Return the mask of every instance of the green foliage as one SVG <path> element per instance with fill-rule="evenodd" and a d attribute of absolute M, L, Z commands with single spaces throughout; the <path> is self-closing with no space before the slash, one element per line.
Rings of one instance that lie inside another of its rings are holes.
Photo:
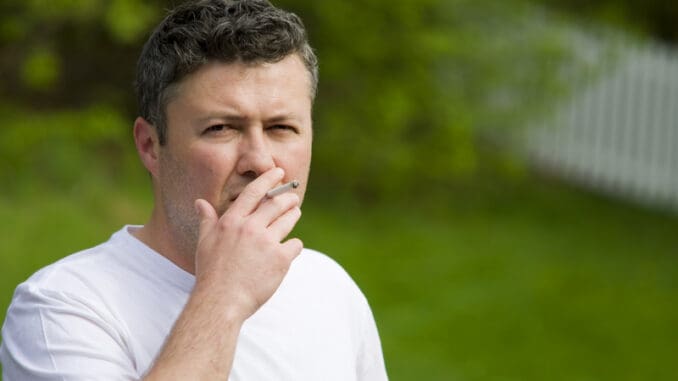
<path fill-rule="evenodd" d="M 3 127 L 0 131 L 0 179 L 4 194 L 23 191 L 28 187 L 39 186 L 53 191 L 68 189 L 80 181 L 109 181 L 131 176 L 135 171 L 134 157 L 130 138 L 128 134 L 131 128 L 123 116 L 117 111 L 105 106 L 94 106 L 76 111 L 40 112 L 29 112 L 14 108 L 0 108 L 0 117 L 3 121 Z"/>
<path fill-rule="evenodd" d="M 381 196 L 396 197 L 412 191 L 420 182 L 447 185 L 470 180 L 489 165 L 499 169 L 510 167 L 501 156 L 488 156 L 484 141 L 488 131 L 512 130 L 537 113 L 566 90 L 565 80 L 557 74 L 572 61 L 561 22 L 546 12 L 518 1 L 500 2 L 461 0 L 448 1 L 438 0 L 406 1 L 369 0 L 364 2 L 283 0 L 275 3 L 301 14 L 320 58 L 321 78 L 319 97 L 315 107 L 315 141 L 313 183 L 327 190 L 349 191 L 362 197 Z M 0 86 L 0 104 L 9 99 L 29 116 L 31 108 L 41 104 L 53 113 L 98 105 L 109 105 L 130 122 L 134 116 L 134 96 L 131 88 L 134 64 L 146 35 L 160 17 L 162 5 L 134 0 L 58 0 L 47 3 L 39 1 L 9 1 L 0 7 L 1 35 L 9 43 L 0 49 L 6 60 L 0 64 L 8 73 L 19 72 L 21 81 L 10 80 Z M 121 127 L 119 146 L 128 145 L 129 128 Z M 59 142 L 73 147 L 83 141 Z M 18 156 L 32 154 L 13 150 Z"/>
<path fill-rule="evenodd" d="M 51 1 L 37 0 L 29 0 L 24 2 L 27 12 L 39 19 L 50 20 L 58 18 L 64 18 L 80 20 L 90 19 L 96 15 L 103 2 L 99 0 L 55 0 Z"/>
<path fill-rule="evenodd" d="M 54 85 L 58 78 L 60 70 L 60 65 L 59 58 L 51 51 L 47 49 L 42 49 L 38 48 L 29 54 L 22 68 L 22 79 L 28 87 L 36 90 L 47 89 Z"/>
<path fill-rule="evenodd" d="M 656 39 L 661 39 L 674 44 L 678 41 L 678 9 L 673 2 L 662 0 L 647 0 L 643 1 L 627 0 L 528 0 L 534 3 L 546 5 L 553 9 L 565 10 L 580 19 L 585 19 L 599 23 L 603 22 L 612 25 L 622 27 L 627 30 L 632 30 L 639 34 L 652 36 Z"/>
<path fill-rule="evenodd" d="M 414 2 L 377 0 L 362 2 L 325 1 L 311 2 L 288 0 L 279 3 L 298 12 L 306 22 L 312 41 L 317 47 L 321 65 L 321 82 L 315 117 L 316 139 L 314 179 L 334 189 L 344 189 L 366 195 L 395 196 L 422 182 L 447 184 L 465 180 L 477 174 L 482 164 L 481 138 L 488 129 L 514 129 L 562 94 L 567 84 L 557 74 L 570 60 L 565 30 L 558 20 L 536 9 L 511 2 L 444 1 L 432 0 Z"/>
<path fill-rule="evenodd" d="M 162 11 L 157 1 L 121 0 L 54 0 L 50 1 L 36 0 L 23 1 L 7 0 L 0 3 L 0 69 L 3 73 L 3 80 L 0 84 L 0 104 L 10 100 L 26 109 L 37 107 L 62 108 L 71 109 L 94 104 L 111 104 L 127 113 L 133 101 L 123 99 L 132 99 L 131 84 L 136 56 L 146 34 Z"/>
<path fill-rule="evenodd" d="M 138 41 L 146 31 L 149 25 L 153 23 L 157 17 L 158 9 L 147 4 L 136 0 L 115 0 L 111 1 L 105 15 L 105 20 L 109 30 L 116 40 L 121 42 L 130 44 Z"/>

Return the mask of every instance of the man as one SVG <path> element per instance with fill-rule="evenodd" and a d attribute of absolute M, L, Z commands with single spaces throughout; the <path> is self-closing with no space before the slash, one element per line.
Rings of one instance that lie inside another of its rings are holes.
<path fill-rule="evenodd" d="M 377 330 L 367 301 L 348 275 L 334 262 L 322 254 L 303 248 L 299 238 L 285 239 L 298 220 L 310 166 L 312 133 L 311 108 L 317 84 L 317 62 L 298 17 L 276 8 L 264 0 L 240 1 L 211 0 L 186 3 L 170 13 L 147 41 L 138 63 L 137 86 L 141 115 L 134 123 L 134 136 L 139 156 L 152 178 L 155 202 L 151 217 L 145 226 L 126 226 L 104 244 L 66 258 L 39 271 L 17 288 L 3 328 L 2 359 L 4 380 L 296 380 L 385 380 L 386 376 Z M 265 195 L 271 188 L 297 179 L 301 185 L 293 191 L 270 197 Z"/>

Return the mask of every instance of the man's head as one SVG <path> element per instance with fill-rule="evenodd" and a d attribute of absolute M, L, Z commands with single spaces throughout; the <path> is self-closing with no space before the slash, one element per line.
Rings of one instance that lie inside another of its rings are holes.
<path fill-rule="evenodd" d="M 302 184 L 293 192 L 303 199 L 310 167 L 312 138 L 311 110 L 317 82 L 317 61 L 309 46 L 300 20 L 294 15 L 274 8 L 265 0 L 243 0 L 239 1 L 211 0 L 186 4 L 175 10 L 157 28 L 144 48 L 139 62 L 137 83 L 142 115 L 136 119 L 134 128 L 135 140 L 142 162 L 152 176 L 156 205 L 148 226 L 154 226 L 156 238 L 166 241 L 165 251 L 175 251 L 186 257 L 191 255 L 197 241 L 199 220 L 193 205 L 196 199 L 204 199 L 211 204 L 219 215 L 224 213 L 248 184 L 267 171 L 277 168 L 285 170 L 282 182 L 297 180 Z"/>
<path fill-rule="evenodd" d="M 293 54 L 298 54 L 310 74 L 310 97 L 315 98 L 318 80 L 318 60 L 309 44 L 303 24 L 296 15 L 274 7 L 266 0 L 200 0 L 187 2 L 171 12 L 155 30 L 145 45 L 137 65 L 136 86 L 140 115 L 155 127 L 161 145 L 166 144 L 167 132 L 166 107 L 176 91 L 177 86 L 182 79 L 210 62 L 257 64 L 277 62 Z"/>

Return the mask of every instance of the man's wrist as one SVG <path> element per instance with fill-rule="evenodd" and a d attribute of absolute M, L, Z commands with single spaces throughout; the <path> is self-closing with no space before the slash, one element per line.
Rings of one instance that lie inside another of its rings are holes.
<path fill-rule="evenodd" d="M 237 327 L 238 331 L 243 322 L 255 311 L 251 311 L 251 303 L 248 303 L 241 293 L 233 292 L 233 290 L 221 290 L 219 286 L 212 284 L 207 280 L 197 281 L 195 285 L 186 307 L 192 304 L 196 304 L 195 308 L 202 309 L 207 308 L 209 313 L 213 319 L 219 319 L 221 323 L 229 327 Z"/>

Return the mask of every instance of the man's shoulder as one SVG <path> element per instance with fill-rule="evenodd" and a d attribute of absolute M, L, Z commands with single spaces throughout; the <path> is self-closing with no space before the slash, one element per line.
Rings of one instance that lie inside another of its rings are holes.
<path fill-rule="evenodd" d="M 322 266 L 326 266 L 329 268 L 340 269 L 344 270 L 339 263 L 335 260 L 326 254 L 317 250 L 305 247 L 299 256 L 300 260 L 308 263 Z"/>
<path fill-rule="evenodd" d="M 319 289 L 331 290 L 349 296 L 363 299 L 364 297 L 357 284 L 341 264 L 331 257 L 321 252 L 312 249 L 304 248 L 302 252 L 294 261 L 290 270 L 294 275 L 304 279 L 307 284 L 311 284 Z"/>
<path fill-rule="evenodd" d="M 294 260 L 293 266 L 311 270 L 315 273 L 322 273 L 323 275 L 327 275 L 331 274 L 340 277 L 350 277 L 347 272 L 336 260 L 321 252 L 313 249 L 304 248 L 299 256 Z"/>
<path fill-rule="evenodd" d="M 92 289 L 117 268 L 123 266 L 121 255 L 125 251 L 121 248 L 120 239 L 120 232 L 116 232 L 109 240 L 92 247 L 71 254 L 38 270 L 18 287 L 36 290 L 49 290 L 53 292 L 65 292 Z"/>

